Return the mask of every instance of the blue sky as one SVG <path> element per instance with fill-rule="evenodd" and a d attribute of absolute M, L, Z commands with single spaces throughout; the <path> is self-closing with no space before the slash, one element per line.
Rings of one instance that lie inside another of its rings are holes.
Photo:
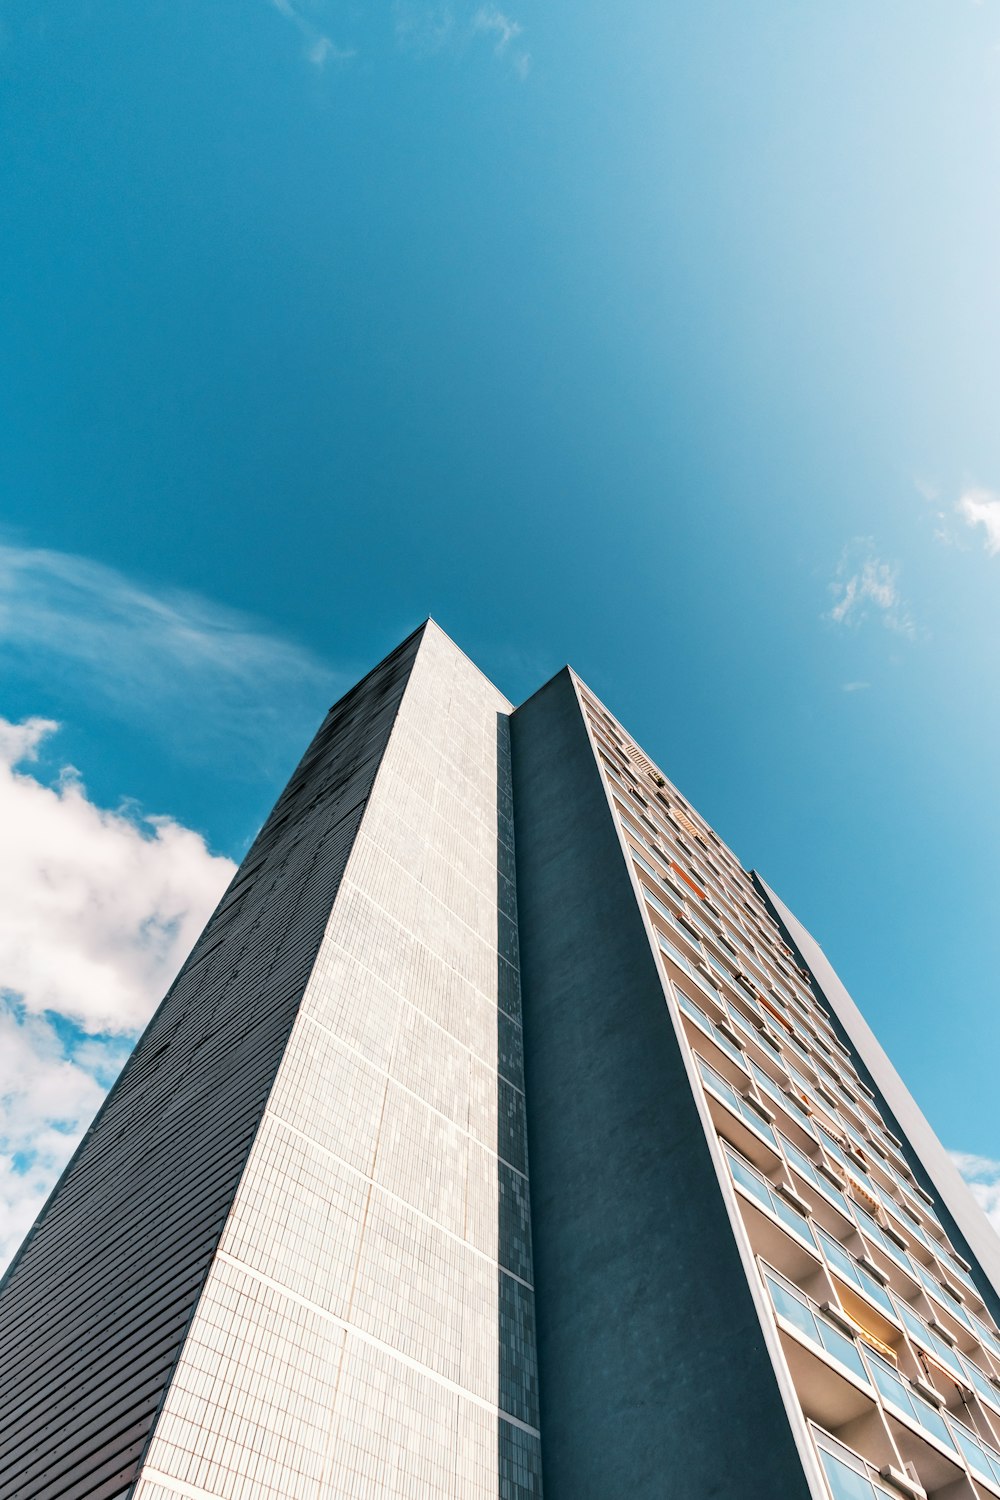
<path fill-rule="evenodd" d="M 569 659 L 747 863 L 758 867 L 823 944 L 946 1144 L 988 1162 L 1000 1158 L 993 1084 L 1000 1032 L 997 900 L 1000 593 L 1000 279 L 1000 5 L 970 3 L 606 5 L 352 4 L 345 0 L 219 0 L 210 7 L 100 0 L 70 8 L 35 0 L 0 21 L 0 187 L 3 193 L 0 494 L 0 695 L 9 815 L 18 829 L 5 880 L 12 935 L 0 953 L 9 1071 L 0 1074 L 0 1193 L 24 1223 L 229 867 L 240 856 L 328 702 L 430 612 L 516 701 Z M 39 967 L 34 932 L 60 935 Z"/>

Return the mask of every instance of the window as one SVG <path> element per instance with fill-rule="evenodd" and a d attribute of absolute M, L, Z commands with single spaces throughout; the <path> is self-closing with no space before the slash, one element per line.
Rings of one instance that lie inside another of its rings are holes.
<path fill-rule="evenodd" d="M 949 1345 L 930 1329 L 912 1308 L 901 1299 L 897 1299 L 898 1314 L 909 1334 L 925 1349 L 934 1355 L 937 1360 L 952 1372 L 961 1383 L 967 1383 L 960 1359 Z"/>
<path fill-rule="evenodd" d="M 661 951 L 699 987 L 717 1003 L 721 1005 L 721 1001 L 713 986 L 700 975 L 689 960 L 663 933 L 658 931 L 657 940 Z"/>
<path fill-rule="evenodd" d="M 807 1339 L 822 1349 L 866 1386 L 871 1384 L 856 1344 L 838 1329 L 793 1285 L 769 1270 L 764 1275 L 776 1313 L 794 1327 Z"/>
<path fill-rule="evenodd" d="M 812 1135 L 812 1128 L 809 1118 L 795 1099 L 789 1095 L 756 1064 L 751 1060 L 748 1065 L 759 1088 L 768 1095 L 784 1110 L 795 1117 L 803 1128 Z"/>
<path fill-rule="evenodd" d="M 822 1249 L 831 1268 L 846 1282 L 864 1293 L 882 1309 L 891 1320 L 896 1321 L 896 1312 L 887 1290 L 856 1262 L 846 1249 L 821 1229 L 817 1231 Z"/>
<path fill-rule="evenodd" d="M 828 1132 L 821 1127 L 817 1127 L 821 1142 L 828 1154 L 842 1166 L 850 1174 L 863 1180 L 868 1187 L 867 1172 L 865 1168 L 851 1162 L 839 1145 Z"/>
<path fill-rule="evenodd" d="M 782 1136 L 781 1141 L 787 1157 L 792 1166 L 821 1192 L 834 1202 L 843 1214 L 850 1220 L 851 1214 L 846 1197 L 837 1187 L 822 1176 L 813 1163 L 793 1142 Z"/>
<path fill-rule="evenodd" d="M 681 1010 L 691 1018 L 699 1027 L 704 1032 L 713 1039 L 722 1050 L 744 1070 L 748 1062 L 740 1050 L 725 1036 L 719 1030 L 707 1014 L 676 984 L 675 990 Z"/>
<path fill-rule="evenodd" d="M 774 1061 L 781 1064 L 781 1058 L 776 1048 L 769 1042 L 767 1038 L 754 1027 L 734 1004 L 727 1000 L 725 1004 L 731 1022 L 739 1029 L 757 1046 L 773 1057 Z"/>
<path fill-rule="evenodd" d="M 980 1438 L 962 1423 L 953 1418 L 952 1425 L 956 1440 L 972 1472 L 985 1479 L 993 1486 L 1000 1486 L 1000 1455 L 984 1440 Z"/>
<path fill-rule="evenodd" d="M 695 1054 L 697 1063 L 704 1083 L 719 1098 L 752 1129 L 762 1136 L 777 1150 L 776 1138 L 770 1126 L 757 1111 L 740 1096 L 729 1082 L 723 1078 L 699 1055 Z"/>
<path fill-rule="evenodd" d="M 872 1377 L 885 1402 L 907 1417 L 951 1452 L 957 1452 L 956 1445 L 945 1421 L 939 1411 L 910 1388 L 893 1368 L 876 1354 L 870 1352 L 868 1359 Z"/>
<path fill-rule="evenodd" d="M 858 1203 L 851 1203 L 852 1214 L 863 1232 L 906 1272 L 912 1279 L 917 1280 L 911 1260 L 906 1252 L 885 1235 L 875 1220 Z"/>
<path fill-rule="evenodd" d="M 966 1372 L 969 1384 L 974 1388 L 981 1398 L 995 1410 L 1000 1411 L 1000 1394 L 987 1377 L 971 1359 L 965 1357 L 962 1362 Z"/>
<path fill-rule="evenodd" d="M 890 1500 L 889 1493 L 874 1479 L 870 1466 L 842 1445 L 823 1435 L 817 1434 L 817 1446 L 824 1471 L 834 1500 Z"/>
<path fill-rule="evenodd" d="M 798 1237 L 815 1250 L 815 1242 L 810 1225 L 807 1219 L 782 1198 L 753 1166 L 727 1146 L 725 1150 L 731 1172 L 735 1182 L 742 1187 Z"/>

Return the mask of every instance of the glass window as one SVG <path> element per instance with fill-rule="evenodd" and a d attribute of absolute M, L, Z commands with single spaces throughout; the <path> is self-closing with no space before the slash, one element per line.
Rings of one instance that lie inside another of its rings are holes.
<path fill-rule="evenodd" d="M 776 1311 L 814 1343 L 819 1342 L 814 1315 L 806 1304 L 780 1284 L 768 1277 L 768 1283 Z"/>
<path fill-rule="evenodd" d="M 788 1228 L 812 1248 L 816 1248 L 809 1221 L 783 1199 L 759 1173 L 727 1146 L 725 1150 L 734 1179 L 750 1193 Z"/>
<path fill-rule="evenodd" d="M 992 1484 L 996 1477 L 981 1444 L 972 1432 L 957 1421 L 954 1425 L 955 1435 L 960 1449 L 972 1471 Z"/>
<path fill-rule="evenodd" d="M 760 1033 L 756 1029 L 735 1005 L 727 999 L 726 1008 L 731 1022 L 759 1047 L 773 1057 L 776 1062 L 781 1063 L 781 1058 L 776 1048 Z"/>
<path fill-rule="evenodd" d="M 729 1082 L 723 1078 L 696 1053 L 697 1062 L 704 1083 L 754 1130 L 765 1138 L 777 1151 L 777 1141 L 770 1126 L 757 1111 L 740 1096 Z"/>
<path fill-rule="evenodd" d="M 821 1127 L 817 1127 L 822 1143 L 829 1154 L 854 1176 L 864 1178 L 868 1175 L 866 1169 L 851 1162 L 839 1145 L 828 1132 Z"/>
<path fill-rule="evenodd" d="M 872 1276 L 861 1266 L 855 1266 L 862 1288 L 873 1301 L 881 1307 L 890 1317 L 894 1317 L 894 1310 L 891 1298 L 883 1285 Z"/>
<path fill-rule="evenodd" d="M 968 1383 L 972 1385 L 982 1399 L 995 1409 L 1000 1411 L 1000 1394 L 985 1375 L 973 1361 L 966 1359 L 962 1361 L 966 1371 Z"/>
<path fill-rule="evenodd" d="M 866 1385 L 870 1384 L 869 1377 L 856 1345 L 836 1328 L 821 1314 L 814 1311 L 804 1296 L 771 1275 L 764 1274 L 777 1313 L 796 1328 L 812 1342 L 822 1348 Z"/>
<path fill-rule="evenodd" d="M 953 1430 L 971 1468 L 996 1486 L 1000 1486 L 1000 1454 L 986 1441 L 970 1431 L 963 1423 L 953 1419 Z"/>
<path fill-rule="evenodd" d="M 832 1268 L 840 1275 L 842 1279 L 863 1291 L 895 1322 L 896 1316 L 892 1302 L 884 1287 L 858 1265 L 846 1249 L 821 1230 L 817 1230 L 826 1257 Z"/>
<path fill-rule="evenodd" d="M 975 1331 L 981 1342 L 1000 1358 L 1000 1345 L 992 1333 L 980 1319 L 970 1314 Z"/>
<path fill-rule="evenodd" d="M 855 1343 L 823 1318 L 817 1318 L 822 1346 L 836 1359 L 865 1383 L 869 1383 L 867 1373 Z"/>
<path fill-rule="evenodd" d="M 871 1370 L 874 1381 L 884 1399 L 894 1406 L 908 1415 L 913 1416 L 913 1410 L 906 1387 L 902 1380 L 890 1366 L 874 1356 L 871 1360 Z"/>
<path fill-rule="evenodd" d="M 779 1195 L 772 1194 L 772 1206 L 777 1215 L 785 1225 L 801 1238 L 812 1244 L 812 1236 L 809 1224 L 805 1217 Z"/>
<path fill-rule="evenodd" d="M 851 1216 L 846 1197 L 841 1191 L 820 1174 L 810 1159 L 786 1137 L 781 1138 L 787 1156 L 792 1165 L 818 1189 L 837 1204 L 843 1214 L 850 1220 Z"/>
<path fill-rule="evenodd" d="M 915 1277 L 912 1264 L 906 1252 L 886 1236 L 869 1214 L 856 1203 L 851 1203 L 852 1211 L 863 1232 L 911 1276 Z"/>
<path fill-rule="evenodd" d="M 949 1450 L 956 1451 L 955 1443 L 947 1426 L 939 1411 L 915 1392 L 910 1390 L 899 1375 L 887 1364 L 876 1355 L 870 1353 L 869 1360 L 872 1376 L 885 1401 L 907 1416 Z"/>
<path fill-rule="evenodd" d="M 770 1193 L 762 1178 L 741 1158 L 727 1150 L 727 1156 L 734 1179 L 764 1205 L 770 1207 Z"/>
<path fill-rule="evenodd" d="M 923 1428 L 938 1438 L 943 1445 L 951 1450 L 955 1450 L 955 1442 L 944 1419 L 938 1409 L 926 1401 L 916 1393 L 912 1393 L 911 1397 L 918 1420 Z"/>
<path fill-rule="evenodd" d="M 634 849 L 631 849 L 632 858 L 651 878 L 658 881 L 661 878 L 658 872 L 651 866 L 647 860 Z"/>
<path fill-rule="evenodd" d="M 929 1332 L 926 1326 L 916 1313 L 901 1299 L 897 1297 L 896 1304 L 898 1313 L 908 1332 L 919 1341 L 924 1348 L 931 1349 L 931 1342 Z"/>
<path fill-rule="evenodd" d="M 932 1330 L 928 1329 L 932 1349 L 937 1359 L 954 1373 L 959 1381 L 964 1381 L 964 1373 L 960 1359 L 954 1350 Z"/>
<path fill-rule="evenodd" d="M 885 1493 L 880 1486 L 876 1489 L 867 1477 L 821 1446 L 819 1450 L 824 1471 L 832 1493 L 834 1500 L 873 1500 L 874 1496 L 882 1497 Z"/>

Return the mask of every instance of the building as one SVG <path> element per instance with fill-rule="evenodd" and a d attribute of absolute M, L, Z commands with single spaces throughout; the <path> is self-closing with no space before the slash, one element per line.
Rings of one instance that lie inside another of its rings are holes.
<path fill-rule="evenodd" d="M 5 1500 L 368 1500 L 538 1500 L 570 1500 L 901 1500 L 1000 1497 L 1000 1245 L 818 947 L 762 881 L 747 871 L 569 668 L 515 710 L 431 621 L 334 705 L 0 1286 L 0 1495 Z"/>

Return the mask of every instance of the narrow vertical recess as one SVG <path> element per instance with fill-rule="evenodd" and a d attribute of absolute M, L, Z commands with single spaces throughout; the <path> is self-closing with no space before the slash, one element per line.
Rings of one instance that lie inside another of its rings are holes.
<path fill-rule="evenodd" d="M 497 1117 L 497 1315 L 498 1347 L 497 1500 L 542 1500 L 541 1452 L 538 1436 L 538 1392 L 523 1059 L 509 714 L 497 713 L 497 727 Z"/>
<path fill-rule="evenodd" d="M 547 1500 L 604 1500 L 612 1494 L 652 1500 L 666 1494 L 804 1500 L 809 1491 L 668 1011 L 661 979 L 624 860 L 570 672 L 566 669 L 514 713 L 511 723 L 527 1106 L 543 1460 Z"/>
<path fill-rule="evenodd" d="M 421 638 L 423 626 L 332 708 L 0 1286 L 0 1475 L 10 1500 L 112 1500 L 129 1492 L 208 1271 L 306 985 Z"/>

